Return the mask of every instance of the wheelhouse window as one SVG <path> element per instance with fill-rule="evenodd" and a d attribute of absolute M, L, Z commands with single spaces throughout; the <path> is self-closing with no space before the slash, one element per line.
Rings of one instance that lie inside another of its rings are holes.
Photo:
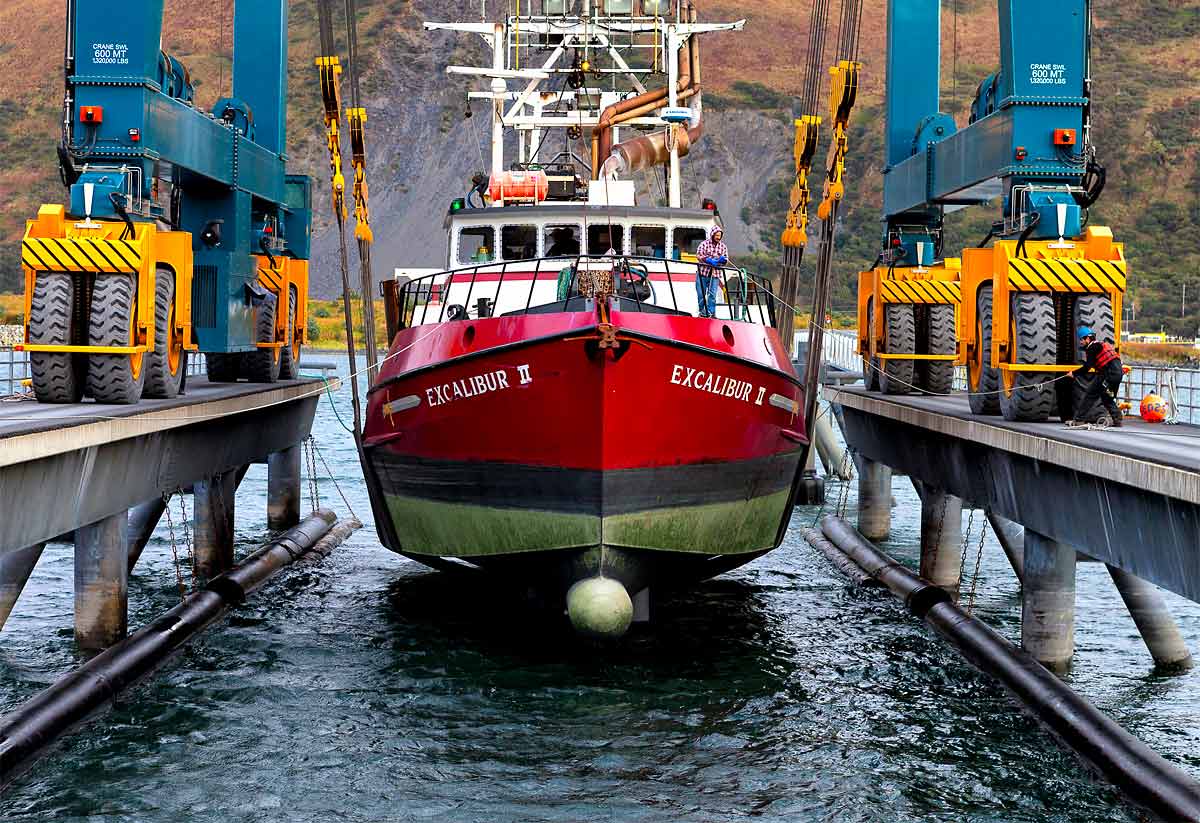
<path fill-rule="evenodd" d="M 501 229 L 502 260 L 513 261 L 529 260 L 537 258 L 537 244 L 538 236 L 537 227 L 533 225 L 505 225 Z"/>
<path fill-rule="evenodd" d="M 458 265 L 467 266 L 476 263 L 490 262 L 495 259 L 495 230 L 493 226 L 465 226 L 460 229 L 456 257 Z"/>
<path fill-rule="evenodd" d="M 579 225 L 547 225 L 544 229 L 543 239 L 546 257 L 571 257 L 579 255 L 582 249 L 581 242 L 582 230 Z"/>
<path fill-rule="evenodd" d="M 666 228 L 662 226 L 633 226 L 631 232 L 631 240 L 632 254 L 637 256 L 656 257 L 661 258 L 665 257 L 666 241 Z"/>
<path fill-rule="evenodd" d="M 606 255 L 611 250 L 619 253 L 623 253 L 623 227 L 616 224 L 601 223 L 588 226 L 588 233 L 587 254 L 592 255 Z"/>
<path fill-rule="evenodd" d="M 680 259 L 684 255 L 694 256 L 699 245 L 707 236 L 708 228 L 692 227 L 676 227 L 673 232 L 673 259 Z"/>

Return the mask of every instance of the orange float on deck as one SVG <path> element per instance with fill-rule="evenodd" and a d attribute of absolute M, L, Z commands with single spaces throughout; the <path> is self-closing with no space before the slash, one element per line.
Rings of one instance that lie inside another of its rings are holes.
<path fill-rule="evenodd" d="M 1150 393 L 1145 396 L 1142 401 L 1140 407 L 1140 412 L 1141 416 L 1146 422 L 1157 423 L 1161 423 L 1166 419 L 1169 409 L 1167 401 L 1161 396 L 1154 393 Z"/>
<path fill-rule="evenodd" d="M 503 203 L 520 202 L 537 203 L 546 200 L 548 195 L 548 177 L 542 169 L 532 171 L 508 171 L 491 174 L 489 185 L 489 196 L 494 203 Z"/>

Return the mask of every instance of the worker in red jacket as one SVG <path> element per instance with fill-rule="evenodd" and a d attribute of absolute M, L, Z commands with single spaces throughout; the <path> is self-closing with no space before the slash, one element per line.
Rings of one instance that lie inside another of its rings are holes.
<path fill-rule="evenodd" d="M 1099 341 L 1091 327 L 1081 326 L 1078 331 L 1080 346 L 1085 352 L 1085 362 L 1073 373 L 1078 377 L 1086 375 L 1090 371 L 1094 371 L 1096 375 L 1088 387 L 1076 411 L 1076 415 L 1091 408 L 1096 400 L 1100 400 L 1110 416 L 1112 426 L 1120 427 L 1122 415 L 1115 401 L 1115 397 L 1123 378 L 1123 366 L 1115 347 L 1106 341 Z"/>

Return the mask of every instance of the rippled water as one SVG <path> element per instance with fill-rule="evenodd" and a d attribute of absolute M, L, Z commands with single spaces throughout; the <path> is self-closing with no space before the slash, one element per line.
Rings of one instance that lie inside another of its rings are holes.
<path fill-rule="evenodd" d="M 243 821 L 519 820 L 722 821 L 746 817 L 783 821 L 1133 821 L 1112 790 L 1093 781 L 994 686 L 883 593 L 853 590 L 797 535 L 819 512 L 802 508 L 783 547 L 748 567 L 655 603 L 655 622 L 613 646 L 593 647 L 576 640 L 560 616 L 534 611 L 484 582 L 452 580 L 385 552 L 369 526 L 321 566 L 290 569 L 90 726 L 72 736 L 0 799 L 0 821 Z M 1200 777 L 1200 673 L 1171 678 L 1152 675 L 1148 656 L 1101 565 L 1080 565 L 1075 686 L 1174 762 Z M 13 707 L 74 666 L 70 548 L 50 546 L 0 640 L 0 712 Z M 131 626 L 143 625 L 179 598 L 165 527 L 151 544 L 130 581 Z M 1019 590 L 999 548 L 988 539 L 978 585 L 979 611 L 1010 638 L 1019 634 Z M 321 449 L 359 516 L 370 514 L 352 447 L 327 400 L 322 400 L 316 427 Z M 240 552 L 265 539 L 265 469 L 254 466 L 238 492 Z M 895 479 L 894 535 L 885 548 L 910 562 L 917 556 L 918 504 L 906 479 Z M 1200 647 L 1200 607 L 1170 596 L 1192 648 Z M 320 481 L 321 500 L 345 511 L 330 480 Z M 350 404 L 343 393 L 337 405 L 348 421 Z"/>

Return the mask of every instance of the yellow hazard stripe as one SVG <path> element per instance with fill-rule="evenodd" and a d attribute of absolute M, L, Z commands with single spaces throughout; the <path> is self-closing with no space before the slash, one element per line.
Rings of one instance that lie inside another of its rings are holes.
<path fill-rule="evenodd" d="M 143 257 L 137 245 L 127 241 L 116 241 L 88 238 L 30 238 L 23 241 L 22 250 L 22 263 L 32 269 L 47 271 L 125 273 L 135 273 L 141 270 Z"/>
<path fill-rule="evenodd" d="M 1043 260 L 1021 259 L 1010 260 L 1008 273 L 1010 287 L 1016 291 L 1030 292 L 1034 291 L 1080 293 L 1125 292 L 1127 284 L 1127 265 L 1123 262 L 1056 258 Z"/>
<path fill-rule="evenodd" d="M 961 285 L 955 282 L 936 280 L 885 280 L 880 284 L 882 300 L 888 303 L 939 304 L 955 304 L 961 302 Z"/>

